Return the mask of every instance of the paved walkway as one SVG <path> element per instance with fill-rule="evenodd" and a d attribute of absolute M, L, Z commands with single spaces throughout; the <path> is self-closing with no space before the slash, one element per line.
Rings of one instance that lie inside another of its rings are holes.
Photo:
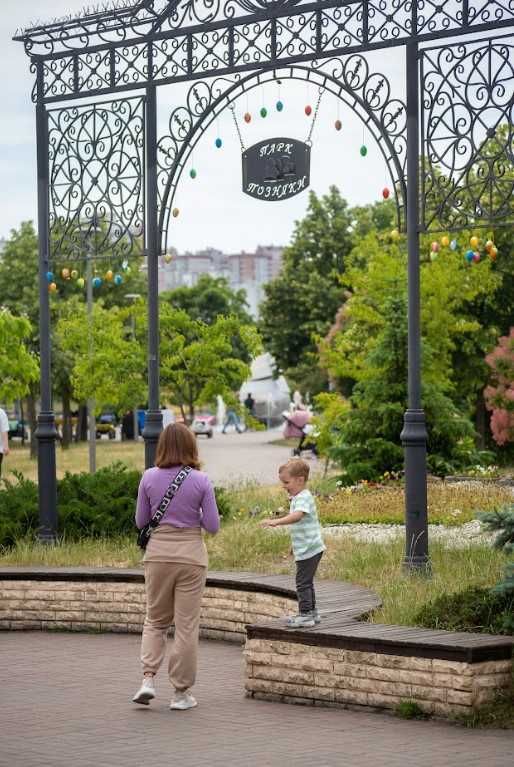
<path fill-rule="evenodd" d="M 200 706 L 191 712 L 171 712 L 168 708 L 169 686 L 162 672 L 156 702 L 148 709 L 128 702 L 139 681 L 138 653 L 139 637 L 127 635 L 45 634 L 46 633 L 0 633 L 0 767 L 139 767 L 147 765 L 177 765 L 181 767 L 328 767 L 402 767 L 406 764 L 430 767 L 512 767 L 513 732 L 468 730 L 440 722 L 406 722 L 387 715 L 286 705 L 249 700 L 242 696 L 241 647 L 223 643 L 202 642 L 199 680 L 195 690 Z"/>
<path fill-rule="evenodd" d="M 200 455 L 205 470 L 213 481 L 226 485 L 238 482 L 256 482 L 260 484 L 277 484 L 277 471 L 279 466 L 291 457 L 291 448 L 267 443 L 282 439 L 282 429 L 268 431 L 238 433 L 231 431 L 224 435 L 216 431 L 212 440 L 202 436 L 198 437 Z M 318 461 L 314 458 L 309 459 L 313 472 L 318 469 Z"/>

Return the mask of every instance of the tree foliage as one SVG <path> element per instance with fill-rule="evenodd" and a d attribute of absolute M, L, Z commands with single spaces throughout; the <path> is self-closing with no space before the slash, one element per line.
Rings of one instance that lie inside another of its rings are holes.
<path fill-rule="evenodd" d="M 214 323 L 219 316 L 230 316 L 237 317 L 243 324 L 250 324 L 253 320 L 248 313 L 248 306 L 245 289 L 233 290 L 226 279 L 221 277 L 215 278 L 207 274 L 200 276 L 198 282 L 193 287 L 180 287 L 160 294 L 161 303 L 169 303 L 174 309 L 186 311 L 191 319 L 201 321 L 209 325 Z"/>
<path fill-rule="evenodd" d="M 0 400 L 10 402 L 24 396 L 28 393 L 30 384 L 38 380 L 39 376 L 39 370 L 37 360 L 33 352 L 27 347 L 27 343 L 30 338 L 32 329 L 29 320 L 24 317 L 16 317 L 6 308 L 0 310 Z"/>
<path fill-rule="evenodd" d="M 487 408 L 492 412 L 491 427 L 493 437 L 497 444 L 501 446 L 514 441 L 514 328 L 511 328 L 508 336 L 501 337 L 497 346 L 486 358 L 486 362 L 490 369 L 490 384 L 486 388 L 484 394 Z"/>

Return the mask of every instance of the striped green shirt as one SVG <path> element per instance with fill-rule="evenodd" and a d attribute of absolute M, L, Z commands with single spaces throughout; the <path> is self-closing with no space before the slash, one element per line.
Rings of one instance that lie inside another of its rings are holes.
<path fill-rule="evenodd" d="M 302 518 L 297 522 L 287 527 L 291 534 L 293 553 L 296 561 L 307 559 L 325 550 L 325 546 L 321 534 L 321 526 L 318 518 L 315 500 L 309 489 L 305 489 L 290 499 L 290 513 L 298 511 L 304 512 Z"/>

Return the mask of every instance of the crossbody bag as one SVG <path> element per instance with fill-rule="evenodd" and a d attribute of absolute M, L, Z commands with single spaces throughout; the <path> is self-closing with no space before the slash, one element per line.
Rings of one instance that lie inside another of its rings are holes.
<path fill-rule="evenodd" d="M 192 470 L 191 466 L 184 466 L 172 481 L 169 486 L 150 522 L 138 531 L 137 540 L 138 546 L 145 551 L 153 530 L 158 526 L 168 507 L 174 497 L 186 478 L 188 477 Z"/>

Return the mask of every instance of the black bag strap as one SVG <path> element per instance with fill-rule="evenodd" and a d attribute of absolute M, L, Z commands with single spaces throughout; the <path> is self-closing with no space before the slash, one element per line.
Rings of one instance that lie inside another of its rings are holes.
<path fill-rule="evenodd" d="M 177 474 L 170 484 L 149 524 L 151 528 L 157 528 L 169 505 L 186 478 L 188 477 L 192 470 L 192 467 L 188 466 L 184 466 Z"/>

